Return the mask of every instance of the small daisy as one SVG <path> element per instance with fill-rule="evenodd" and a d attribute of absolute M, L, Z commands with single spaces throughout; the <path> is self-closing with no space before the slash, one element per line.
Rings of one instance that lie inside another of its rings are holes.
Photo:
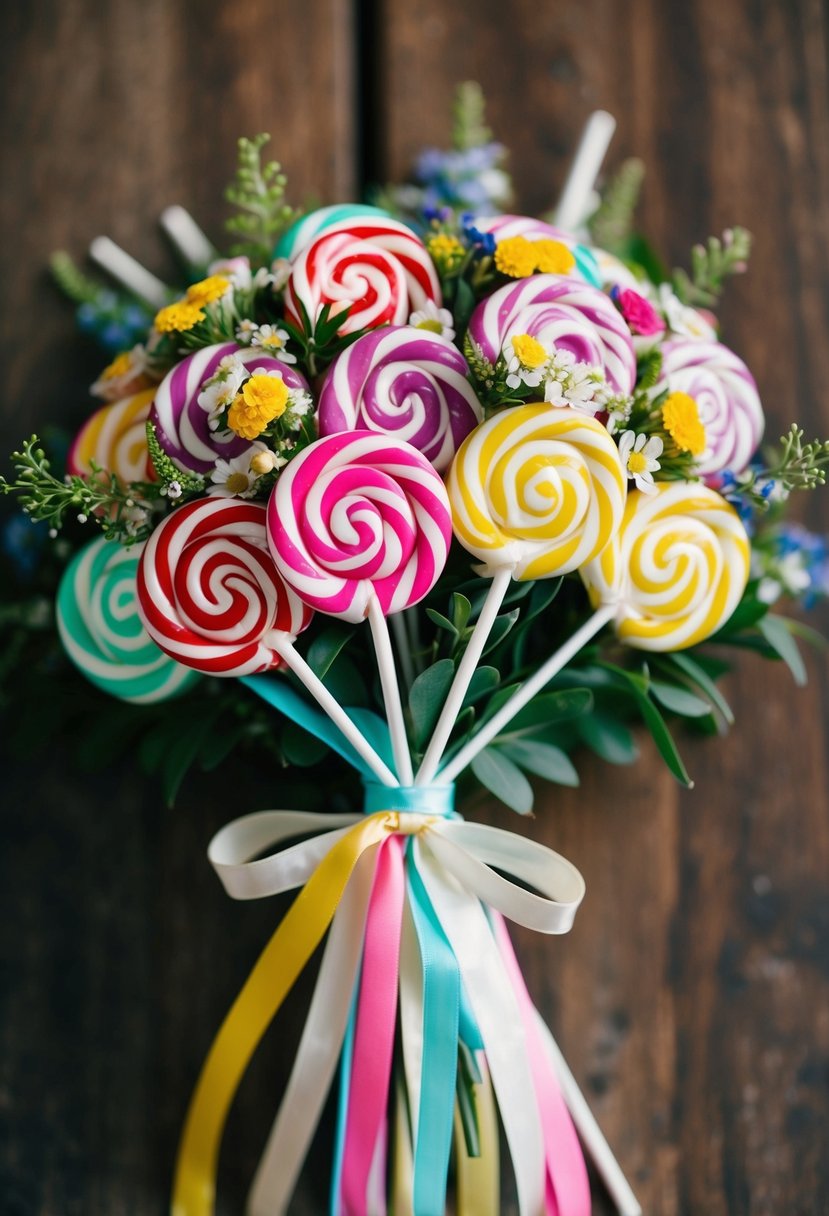
<path fill-rule="evenodd" d="M 210 477 L 213 484 L 207 491 L 210 496 L 250 498 L 255 492 L 259 474 L 251 469 L 251 461 L 266 445 L 257 445 L 256 451 L 252 448 L 238 456 L 227 460 L 218 457 Z"/>
<path fill-rule="evenodd" d="M 243 362 L 234 356 L 229 356 L 221 361 L 214 377 L 209 380 L 198 395 L 198 404 L 208 415 L 208 425 L 213 432 L 218 429 L 222 415 L 230 407 L 247 375 L 247 370 Z"/>
<path fill-rule="evenodd" d="M 682 303 L 673 291 L 669 284 L 663 283 L 658 288 L 658 306 L 664 315 L 671 333 L 701 341 L 717 341 L 716 330 L 703 313 Z"/>
<path fill-rule="evenodd" d="M 525 333 L 515 335 L 506 342 L 503 348 L 503 356 L 507 365 L 506 385 L 513 390 L 523 384 L 529 387 L 537 387 L 549 373 L 551 354 L 533 335 Z"/>
<path fill-rule="evenodd" d="M 285 363 L 296 363 L 296 356 L 287 351 L 286 345 L 290 337 L 285 329 L 266 324 L 256 327 L 251 336 L 251 345 L 262 349 L 263 352 L 278 358 Z"/>
<path fill-rule="evenodd" d="M 249 259 L 245 255 L 226 259 L 219 259 L 210 264 L 208 268 L 208 275 L 222 275 L 230 280 L 234 288 L 241 290 L 249 289 L 252 281 Z"/>
<path fill-rule="evenodd" d="M 663 440 L 658 436 L 648 437 L 644 434 L 636 435 L 634 431 L 628 430 L 621 435 L 619 442 L 619 454 L 628 475 L 639 490 L 647 494 L 655 493 L 653 473 L 660 468 L 659 459 L 663 450 Z"/>
<path fill-rule="evenodd" d="M 452 314 L 448 309 L 440 308 L 431 299 L 426 301 L 423 309 L 412 312 L 408 322 L 410 326 L 437 334 L 451 341 L 455 338 L 455 333 Z"/>
<path fill-rule="evenodd" d="M 236 330 L 235 335 L 238 342 L 243 345 L 250 345 L 252 339 L 258 328 L 256 322 L 245 317 L 240 323 Z"/>
<path fill-rule="evenodd" d="M 291 263 L 289 259 L 285 258 L 277 258 L 271 264 L 271 279 L 274 291 L 280 291 L 287 283 L 291 274 Z"/>

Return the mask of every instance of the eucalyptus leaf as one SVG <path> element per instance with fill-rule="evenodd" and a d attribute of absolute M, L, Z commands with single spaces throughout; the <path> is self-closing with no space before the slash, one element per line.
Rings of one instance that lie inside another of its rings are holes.
<path fill-rule="evenodd" d="M 328 753 L 329 749 L 323 741 L 310 734 L 295 723 L 290 721 L 285 723 L 282 734 L 282 747 L 285 758 L 289 763 L 298 767 L 311 767 L 321 762 Z"/>
<path fill-rule="evenodd" d="M 462 633 L 467 625 L 471 615 L 472 607 L 470 600 L 464 595 L 457 591 L 452 594 L 450 613 L 453 624 L 458 633 Z"/>
<path fill-rule="evenodd" d="M 520 609 L 515 609 L 510 612 L 496 617 L 488 639 L 483 651 L 483 656 L 487 655 L 497 647 L 509 633 L 519 619 Z"/>
<path fill-rule="evenodd" d="M 564 786 L 577 787 L 579 783 L 579 776 L 571 760 L 563 750 L 551 744 L 531 739 L 520 739 L 498 746 L 500 750 L 523 769 L 544 779 Z"/>
<path fill-rule="evenodd" d="M 625 765 L 633 763 L 638 757 L 639 751 L 631 731 L 616 718 L 597 711 L 578 719 L 577 726 L 581 740 L 606 762 L 617 765 Z"/>
<path fill-rule="evenodd" d="M 789 628 L 786 618 L 770 613 L 758 622 L 758 627 L 762 635 L 773 650 L 788 666 L 797 685 L 802 686 L 807 683 L 807 671 L 796 642 Z"/>
<path fill-rule="evenodd" d="M 308 664 L 319 679 L 323 680 L 332 665 L 344 647 L 353 635 L 353 629 L 343 623 L 335 622 L 325 627 L 322 631 L 311 643 L 307 651 L 306 660 Z"/>
<path fill-rule="evenodd" d="M 652 680 L 650 687 L 651 694 L 667 709 L 683 717 L 694 718 L 703 717 L 710 714 L 712 708 L 710 702 L 702 699 L 690 692 L 676 685 L 662 681 Z"/>
<path fill-rule="evenodd" d="M 416 677 L 409 692 L 409 705 L 415 746 L 419 748 L 425 745 L 437 721 L 453 680 L 456 667 L 450 658 L 440 660 Z"/>
<path fill-rule="evenodd" d="M 732 725 L 734 721 L 734 715 L 727 701 L 703 666 L 688 654 L 683 651 L 665 657 L 669 662 L 687 676 L 705 695 L 722 716 L 726 723 Z"/>
<path fill-rule="evenodd" d="M 500 682 L 500 675 L 496 667 L 483 666 L 476 669 L 469 684 L 463 703 L 463 707 L 473 704 L 482 697 L 492 692 Z"/>
<path fill-rule="evenodd" d="M 490 746 L 479 752 L 471 762 L 471 769 L 477 779 L 501 801 L 521 815 L 531 814 L 534 798 L 532 787 L 521 769 L 497 748 Z"/>

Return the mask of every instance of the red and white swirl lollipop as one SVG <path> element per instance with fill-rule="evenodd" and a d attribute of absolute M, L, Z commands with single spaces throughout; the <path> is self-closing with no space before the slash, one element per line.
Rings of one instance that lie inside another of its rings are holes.
<path fill-rule="evenodd" d="M 695 400 L 706 437 L 706 446 L 697 466 L 701 475 L 708 476 L 727 469 L 736 475 L 746 468 L 760 443 L 764 429 L 764 415 L 755 380 L 742 360 L 720 342 L 677 338 L 665 342 L 661 348 L 663 359 L 661 377 L 653 392 L 659 393 L 666 389 L 687 394 Z"/>
<path fill-rule="evenodd" d="M 294 640 L 310 623 L 313 613 L 281 578 L 268 549 L 265 506 L 233 499 L 207 498 L 177 508 L 153 532 L 142 553 L 137 576 L 138 609 L 148 633 L 160 648 L 183 664 L 210 675 L 245 677 L 285 665 L 292 669 L 384 784 L 395 784 L 394 776 L 294 648 Z"/>
<path fill-rule="evenodd" d="M 412 311 L 422 308 L 429 300 L 441 305 L 440 284 L 432 261 L 422 241 L 405 225 L 395 220 L 372 216 L 364 219 L 353 217 L 331 225 L 298 253 L 294 261 L 285 297 L 287 319 L 300 329 L 314 328 L 324 307 L 330 306 L 330 316 L 342 317 L 337 333 L 344 335 L 389 324 L 405 324 Z"/>
<path fill-rule="evenodd" d="M 286 466 L 275 486 L 268 505 L 268 538 L 280 575 L 308 605 L 352 623 L 368 618 L 374 639 L 399 778 L 403 784 L 411 784 L 412 772 L 385 616 L 416 604 L 431 590 L 445 566 L 452 535 L 450 503 L 442 479 L 426 459 L 411 445 L 365 430 L 325 436 L 309 446 Z"/>
<path fill-rule="evenodd" d="M 179 467 L 187 471 L 205 474 L 211 472 L 218 457 L 227 460 L 240 456 L 250 448 L 250 441 L 231 432 L 214 431 L 210 425 L 211 405 L 200 402 L 199 398 L 207 383 L 221 373 L 224 360 L 233 360 L 237 368 L 245 368 L 248 375 L 258 370 L 279 375 L 289 390 L 294 389 L 308 390 L 307 382 L 296 369 L 253 347 L 241 348 L 232 343 L 222 343 L 198 350 L 175 366 L 157 388 L 151 416 L 160 445 Z M 229 395 L 233 395 L 239 373 L 230 371 L 227 382 Z"/>
<path fill-rule="evenodd" d="M 633 390 L 636 377 L 636 355 L 627 325 L 608 297 L 600 290 L 573 278 L 541 274 L 504 286 L 478 305 L 470 318 L 469 336 L 490 363 L 495 364 L 509 341 L 520 335 L 529 334 L 546 348 L 570 351 L 577 361 L 601 368 L 612 391 L 627 395 Z"/>
<path fill-rule="evenodd" d="M 408 326 L 389 326 L 362 336 L 338 356 L 330 368 L 319 398 L 318 423 L 321 436 L 357 429 L 368 429 L 410 443 L 439 471 L 446 470 L 460 444 L 482 419 L 482 409 L 468 378 L 468 364 L 457 348 L 438 334 Z"/>

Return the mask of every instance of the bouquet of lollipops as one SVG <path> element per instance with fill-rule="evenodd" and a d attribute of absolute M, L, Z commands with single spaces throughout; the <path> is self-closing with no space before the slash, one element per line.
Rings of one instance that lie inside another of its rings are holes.
<path fill-rule="evenodd" d="M 92 388 L 105 402 L 81 427 L 58 478 L 34 438 L 17 455 L 16 491 L 29 515 L 55 530 L 76 516 L 101 532 L 72 555 L 56 594 L 59 635 L 73 663 L 108 694 L 149 707 L 176 697 L 195 719 L 219 677 L 269 709 L 363 780 L 364 802 L 333 814 L 267 810 L 233 821 L 210 842 L 209 858 L 233 899 L 301 889 L 225 1019 L 202 1068 L 182 1134 L 172 1201 L 177 1216 L 212 1213 L 219 1147 L 232 1100 L 250 1059 L 296 978 L 324 938 L 323 958 L 294 1067 L 251 1189 L 252 1216 L 285 1212 L 328 1093 L 340 1071 L 331 1212 L 442 1214 L 451 1176 L 457 1212 L 478 1216 L 500 1211 L 498 1122 L 503 1126 L 522 1215 L 586 1216 L 592 1205 L 579 1135 L 623 1214 L 640 1209 L 527 991 L 510 942 L 506 919 L 552 935 L 568 931 L 585 890 L 579 871 L 547 847 L 504 830 L 464 821 L 454 809 L 455 782 L 483 785 L 521 813 L 533 805 L 528 774 L 569 783 L 576 778 L 567 751 L 579 742 L 623 750 L 628 718 L 641 716 L 679 780 L 688 779 L 665 720 L 666 712 L 723 724 L 730 713 L 713 679 L 724 667 L 699 644 L 751 638 L 758 649 L 791 658 L 792 631 L 767 609 L 793 568 L 778 517 L 790 490 L 821 484 L 829 450 L 793 429 L 774 459 L 757 458 L 764 416 L 751 372 L 720 340 L 710 304 L 728 272 L 744 268 L 748 239 L 739 229 L 697 254 L 693 276 L 655 282 L 640 262 L 596 246 L 582 225 L 609 133 L 604 116 L 590 124 L 563 196 L 558 224 L 463 204 L 471 182 L 462 146 L 438 164 L 442 180 L 387 194 L 383 206 L 339 204 L 298 217 L 285 206 L 279 168 L 259 164 L 261 141 L 241 141 L 236 227 L 247 253 L 222 259 L 185 211 L 172 207 L 162 219 L 193 274 L 177 295 L 103 237 L 92 246 L 98 261 L 154 317 L 144 340 L 118 355 Z M 88 319 L 113 313 L 64 266 Z M 473 163 L 491 170 L 502 152 L 487 141 Z"/>

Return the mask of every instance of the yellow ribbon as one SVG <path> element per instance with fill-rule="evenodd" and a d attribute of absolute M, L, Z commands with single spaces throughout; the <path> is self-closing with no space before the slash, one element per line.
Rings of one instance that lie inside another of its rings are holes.
<path fill-rule="evenodd" d="M 264 950 L 216 1036 L 202 1070 L 188 1110 L 178 1154 L 171 1210 L 173 1216 L 211 1216 L 214 1210 L 219 1145 L 229 1109 L 251 1057 L 286 996 L 326 932 L 361 854 L 381 841 L 389 833 L 399 830 L 399 815 L 381 811 L 360 821 L 331 849 L 305 885 Z"/>
<path fill-rule="evenodd" d="M 456 1163 L 457 1207 L 459 1216 L 498 1216 L 500 1204 L 500 1169 L 498 1123 L 492 1086 L 488 1070 L 485 1065 L 483 1082 L 473 1086 L 479 1136 L 480 1155 L 475 1158 L 468 1156 L 462 1122 L 457 1104 L 454 1115 Z"/>

